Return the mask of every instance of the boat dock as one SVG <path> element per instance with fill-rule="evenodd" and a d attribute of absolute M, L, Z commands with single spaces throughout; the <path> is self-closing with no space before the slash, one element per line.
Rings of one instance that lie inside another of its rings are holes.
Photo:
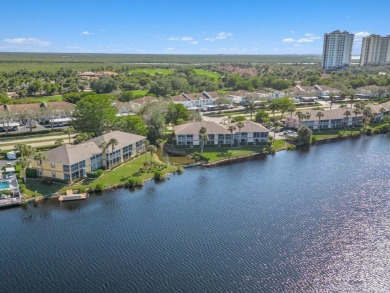
<path fill-rule="evenodd" d="M 66 195 L 62 195 L 59 197 L 59 201 L 61 202 L 68 201 L 85 200 L 88 197 L 86 193 L 75 194 L 74 195 L 73 190 L 66 190 Z"/>
<path fill-rule="evenodd" d="M 3 208 L 14 206 L 21 205 L 22 202 L 21 197 L 9 197 L 11 198 L 1 199 L 0 200 L 0 209 Z"/>

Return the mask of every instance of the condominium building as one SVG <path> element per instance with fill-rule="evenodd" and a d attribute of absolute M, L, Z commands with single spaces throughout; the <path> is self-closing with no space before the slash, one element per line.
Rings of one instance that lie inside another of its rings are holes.
<path fill-rule="evenodd" d="M 350 64 L 354 35 L 349 33 L 345 31 L 344 32 L 336 31 L 329 33 L 324 33 L 324 39 L 322 61 L 322 67 L 325 69 L 337 68 L 347 66 Z"/>
<path fill-rule="evenodd" d="M 360 66 L 371 65 L 386 65 L 390 64 L 390 35 L 382 37 L 379 35 L 372 34 L 370 36 L 363 38 L 362 45 L 360 61 Z"/>

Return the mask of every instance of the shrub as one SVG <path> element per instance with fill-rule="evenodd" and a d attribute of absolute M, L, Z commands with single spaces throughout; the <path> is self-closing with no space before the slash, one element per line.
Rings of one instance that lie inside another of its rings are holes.
<path fill-rule="evenodd" d="M 77 190 L 78 193 L 85 193 L 86 192 L 86 188 L 84 187 L 79 187 Z"/>
<path fill-rule="evenodd" d="M 99 169 L 95 171 L 90 173 L 87 173 L 87 177 L 90 178 L 96 178 L 100 177 L 103 173 L 103 170 L 101 169 Z"/>
<path fill-rule="evenodd" d="M 295 150 L 296 148 L 296 146 L 292 144 L 288 144 L 287 146 L 287 150 Z M 313 140 L 312 141 L 313 143 Z"/>
<path fill-rule="evenodd" d="M 104 190 L 104 185 L 101 183 L 97 183 L 99 184 L 96 184 L 94 188 L 94 192 L 100 192 Z"/>
<path fill-rule="evenodd" d="M 31 178 L 38 178 L 38 175 L 37 170 L 28 168 L 26 170 L 26 177 Z"/>
<path fill-rule="evenodd" d="M 26 190 L 26 185 L 22 183 L 20 185 L 19 183 L 19 188 L 20 192 L 24 193 Z"/>
<path fill-rule="evenodd" d="M 373 129 L 371 128 L 367 128 L 366 131 L 367 136 L 368 135 L 372 135 L 373 133 Z"/>
<path fill-rule="evenodd" d="M 143 181 L 141 179 L 137 178 L 129 178 L 126 184 L 124 185 L 127 187 L 133 188 L 134 187 L 141 186 L 143 185 Z"/>
<path fill-rule="evenodd" d="M 160 171 L 155 171 L 154 174 L 154 179 L 158 181 L 162 179 L 163 179 L 163 173 Z"/>
<path fill-rule="evenodd" d="M 184 171 L 184 167 L 182 166 L 177 166 L 176 172 L 179 174 L 183 173 Z"/>

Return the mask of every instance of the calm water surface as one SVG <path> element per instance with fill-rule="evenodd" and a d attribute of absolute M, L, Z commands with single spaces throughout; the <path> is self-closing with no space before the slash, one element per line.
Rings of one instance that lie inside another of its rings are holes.
<path fill-rule="evenodd" d="M 184 174 L 171 176 L 166 182 L 158 184 L 149 182 L 139 191 L 118 190 L 90 197 L 87 201 L 61 204 L 53 200 L 38 205 L 0 211 L 0 292 L 323 292 L 390 292 L 390 136 L 377 136 L 316 146 L 305 152 L 282 152 L 264 159 L 209 169 L 198 168 L 186 170 Z"/>

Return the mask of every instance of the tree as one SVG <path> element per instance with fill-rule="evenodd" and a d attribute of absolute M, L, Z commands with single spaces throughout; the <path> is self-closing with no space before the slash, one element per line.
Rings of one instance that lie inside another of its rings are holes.
<path fill-rule="evenodd" d="M 100 136 L 105 132 L 111 129 L 116 119 L 117 110 L 112 104 L 110 98 L 104 95 L 99 96 L 95 95 L 89 95 L 79 101 L 76 105 L 75 110 L 73 114 L 74 121 L 72 123 L 76 131 L 89 133 L 93 132 L 95 136 Z"/>
<path fill-rule="evenodd" d="M 111 146 L 111 156 L 113 156 L 113 153 L 116 145 L 117 146 L 118 144 L 118 140 L 115 138 L 111 138 L 107 144 L 107 146 Z M 111 157 L 110 164 L 113 165 L 113 162 Z"/>
<path fill-rule="evenodd" d="M 12 129 L 15 118 L 16 120 L 16 116 L 14 113 L 7 111 L 4 111 L 0 112 L 0 122 L 1 128 L 3 128 L 6 132 L 8 135 L 9 130 Z"/>
<path fill-rule="evenodd" d="M 236 129 L 236 127 L 234 126 L 230 126 L 228 127 L 228 131 L 230 131 L 231 135 L 231 148 L 233 145 L 234 140 L 233 133 Z"/>
<path fill-rule="evenodd" d="M 279 105 L 276 101 L 276 99 L 274 100 L 269 104 L 268 108 L 271 112 L 273 116 L 274 119 L 275 116 L 275 112 L 279 110 Z"/>
<path fill-rule="evenodd" d="M 320 111 L 316 113 L 316 118 L 317 116 L 319 120 L 318 123 L 318 131 L 320 131 L 320 123 L 321 119 L 324 115 L 324 113 Z"/>
<path fill-rule="evenodd" d="M 238 147 L 240 146 L 241 138 L 241 128 L 243 128 L 245 126 L 244 123 L 245 122 L 239 121 L 236 125 L 239 130 L 239 136 L 238 143 Z"/>
<path fill-rule="evenodd" d="M 330 109 L 331 111 L 332 107 L 335 97 L 335 94 L 332 92 L 329 93 L 330 105 Z"/>
<path fill-rule="evenodd" d="M 105 79 L 97 80 L 93 80 L 90 85 L 91 89 L 96 93 L 98 94 L 109 93 L 117 89 L 118 85 L 118 83 L 115 79 L 111 78 L 103 78 Z"/>
<path fill-rule="evenodd" d="M 346 129 L 348 125 L 349 118 L 347 117 L 351 116 L 351 112 L 348 110 L 346 110 L 343 114 L 346 118 L 344 122 L 344 134 L 346 130 Z"/>
<path fill-rule="evenodd" d="M 264 123 L 269 121 L 269 114 L 264 110 L 260 110 L 256 113 L 255 117 L 255 121 L 258 123 Z"/>
<path fill-rule="evenodd" d="M 35 153 L 34 158 L 34 159 L 38 161 L 40 166 L 41 166 L 41 177 L 43 177 L 43 162 L 46 158 L 45 154 L 43 152 L 39 151 Z"/>
<path fill-rule="evenodd" d="M 250 119 L 252 122 L 252 118 L 253 112 L 254 112 L 256 108 L 255 106 L 255 102 L 253 101 L 249 101 L 246 106 L 246 112 L 244 113 L 250 112 Z"/>
<path fill-rule="evenodd" d="M 287 110 L 287 111 L 290 115 L 290 119 L 292 120 L 292 114 L 296 111 L 296 107 L 295 104 L 293 104 L 289 106 Z"/>
<path fill-rule="evenodd" d="M 143 121 L 141 116 L 135 115 L 128 115 L 126 116 L 120 117 L 119 116 L 116 124 L 117 126 L 116 128 L 124 132 L 140 135 L 146 135 L 148 131 L 147 127 Z"/>
<path fill-rule="evenodd" d="M 207 130 L 205 127 L 201 127 L 199 131 L 199 138 L 201 145 L 201 154 L 203 154 L 203 148 L 204 150 L 205 141 L 206 143 L 208 139 Z"/>
<path fill-rule="evenodd" d="M 152 145 L 150 145 L 147 147 L 147 151 L 150 153 L 151 156 L 150 161 L 151 165 L 153 161 L 153 152 L 154 154 L 157 150 L 156 146 Z"/>
<path fill-rule="evenodd" d="M 148 146 L 150 145 L 150 141 L 148 139 L 144 139 L 143 141 L 143 145 L 144 151 L 147 151 Z M 147 157 L 145 154 L 145 164 L 147 160 Z"/>
<path fill-rule="evenodd" d="M 167 108 L 166 117 L 166 123 L 171 123 L 175 125 L 178 125 L 180 120 L 187 122 L 189 118 L 189 111 L 183 106 L 185 105 L 179 104 L 169 103 Z"/>
<path fill-rule="evenodd" d="M 26 110 L 22 113 L 21 114 L 22 121 L 25 125 L 25 126 L 29 128 L 30 132 L 32 132 L 34 125 L 39 122 L 38 119 L 38 113 L 35 111 L 31 109 L 27 109 L 29 110 Z"/>
<path fill-rule="evenodd" d="M 312 134 L 312 130 L 308 127 L 303 125 L 298 128 L 297 134 L 298 136 L 298 140 L 300 144 L 305 145 L 310 143 Z"/>
<path fill-rule="evenodd" d="M 357 115 L 361 114 L 361 110 L 357 108 L 355 108 L 352 112 L 354 115 L 355 113 L 355 120 L 353 124 L 353 126 L 355 126 L 357 121 Z"/>
<path fill-rule="evenodd" d="M 368 124 L 369 126 L 370 121 L 373 116 L 372 109 L 369 107 L 365 107 L 362 111 L 364 118 L 364 131 L 366 131 Z"/>
<path fill-rule="evenodd" d="M 310 112 L 306 112 L 305 115 L 305 117 L 304 117 L 306 120 L 307 122 L 311 117 L 311 113 Z"/>
<path fill-rule="evenodd" d="M 98 145 L 101 150 L 102 148 L 102 161 L 104 169 L 106 169 L 107 165 L 106 155 L 106 151 L 108 146 L 108 143 L 104 141 L 103 141 Z"/>
<path fill-rule="evenodd" d="M 68 140 L 70 144 L 71 141 L 71 134 L 74 133 L 74 128 L 72 127 L 68 127 L 64 129 L 64 131 L 68 136 Z"/>

